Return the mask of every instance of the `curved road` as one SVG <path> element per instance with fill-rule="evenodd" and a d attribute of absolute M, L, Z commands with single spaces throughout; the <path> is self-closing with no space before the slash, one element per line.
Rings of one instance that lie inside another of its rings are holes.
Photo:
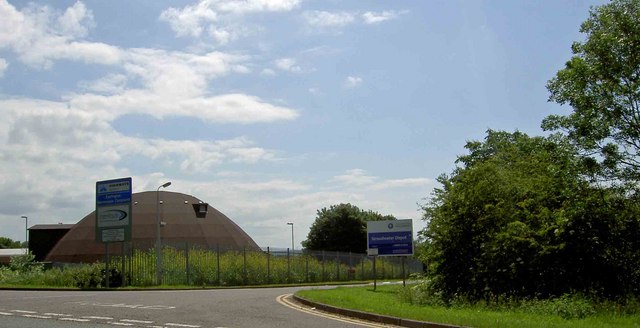
<path fill-rule="evenodd" d="M 0 290 L 0 326 L 8 328 L 19 327 L 76 327 L 80 328 L 95 327 L 197 328 L 214 327 L 263 327 L 270 328 L 305 327 L 381 327 L 378 325 L 314 315 L 307 311 L 299 311 L 283 303 L 281 295 L 293 293 L 303 287 L 283 288 L 231 289 L 171 291 L 22 291 Z"/>

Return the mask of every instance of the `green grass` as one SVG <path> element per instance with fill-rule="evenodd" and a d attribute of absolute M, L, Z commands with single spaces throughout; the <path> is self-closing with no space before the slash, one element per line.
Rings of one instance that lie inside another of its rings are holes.
<path fill-rule="evenodd" d="M 492 310 L 479 305 L 453 308 L 442 307 L 422 306 L 402 302 L 400 296 L 402 285 L 379 285 L 376 291 L 373 291 L 373 286 L 361 287 L 342 287 L 326 290 L 315 289 L 299 291 L 296 295 L 314 301 L 339 307 L 409 319 L 472 327 L 503 328 L 501 327 L 528 328 L 551 327 L 569 327 L 574 328 L 596 327 L 600 328 L 615 327 L 640 327 L 640 315 L 618 315 L 600 312 L 582 319 L 564 319 L 558 315 L 530 313 L 522 309 L 502 310 Z"/>

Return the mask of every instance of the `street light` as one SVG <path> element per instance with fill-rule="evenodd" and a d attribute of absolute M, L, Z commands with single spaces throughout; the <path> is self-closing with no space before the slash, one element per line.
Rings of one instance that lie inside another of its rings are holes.
<path fill-rule="evenodd" d="M 162 264 L 161 251 L 160 223 L 160 219 L 159 196 L 159 192 L 160 188 L 165 188 L 171 185 L 171 182 L 167 182 L 157 188 L 156 194 L 157 198 L 156 203 L 156 271 L 157 281 L 160 286 L 161 282 L 161 268 Z"/>
<path fill-rule="evenodd" d="M 28 249 L 28 217 L 26 216 L 21 216 L 21 218 L 25 219 L 25 243 Z"/>
<path fill-rule="evenodd" d="M 291 244 L 292 254 L 294 251 L 294 223 L 292 222 L 286 222 L 288 223 L 286 224 L 291 226 Z"/>

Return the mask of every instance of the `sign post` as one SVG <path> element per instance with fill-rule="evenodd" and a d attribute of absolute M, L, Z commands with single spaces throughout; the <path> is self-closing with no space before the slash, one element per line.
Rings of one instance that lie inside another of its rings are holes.
<path fill-rule="evenodd" d="M 116 242 L 123 242 L 123 252 L 124 250 L 124 242 L 131 240 L 132 212 L 132 179 L 130 177 L 118 179 L 101 181 L 96 182 L 96 208 L 95 212 L 96 220 L 95 229 L 96 242 L 100 242 L 105 244 L 105 269 L 106 287 L 109 288 L 109 243 Z"/>
<path fill-rule="evenodd" d="M 411 219 L 403 220 L 371 221 L 367 221 L 367 231 L 368 241 L 367 246 L 369 255 L 374 257 L 374 265 L 376 256 L 413 256 L 413 228 Z M 403 257 L 403 285 L 405 284 L 404 263 Z M 374 291 L 376 286 L 376 282 L 374 277 Z M 374 276 L 376 275 L 374 270 Z"/>

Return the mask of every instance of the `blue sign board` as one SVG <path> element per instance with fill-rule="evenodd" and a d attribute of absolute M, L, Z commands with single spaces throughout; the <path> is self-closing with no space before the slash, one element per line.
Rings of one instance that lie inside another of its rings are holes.
<path fill-rule="evenodd" d="M 409 256 L 413 255 L 413 235 L 412 220 L 407 220 L 372 221 L 367 221 L 367 229 L 369 254 L 374 254 L 380 256 Z"/>
<path fill-rule="evenodd" d="M 129 177 L 119 179 L 100 181 L 96 182 L 96 240 L 99 242 L 116 242 L 129 241 L 131 238 L 131 216 L 132 210 L 131 206 L 132 198 L 132 179 Z"/>
<path fill-rule="evenodd" d="M 131 182 L 131 178 L 124 178 L 115 180 L 101 181 L 96 183 L 96 202 L 97 206 L 110 205 L 126 204 L 131 202 L 132 193 Z"/>

